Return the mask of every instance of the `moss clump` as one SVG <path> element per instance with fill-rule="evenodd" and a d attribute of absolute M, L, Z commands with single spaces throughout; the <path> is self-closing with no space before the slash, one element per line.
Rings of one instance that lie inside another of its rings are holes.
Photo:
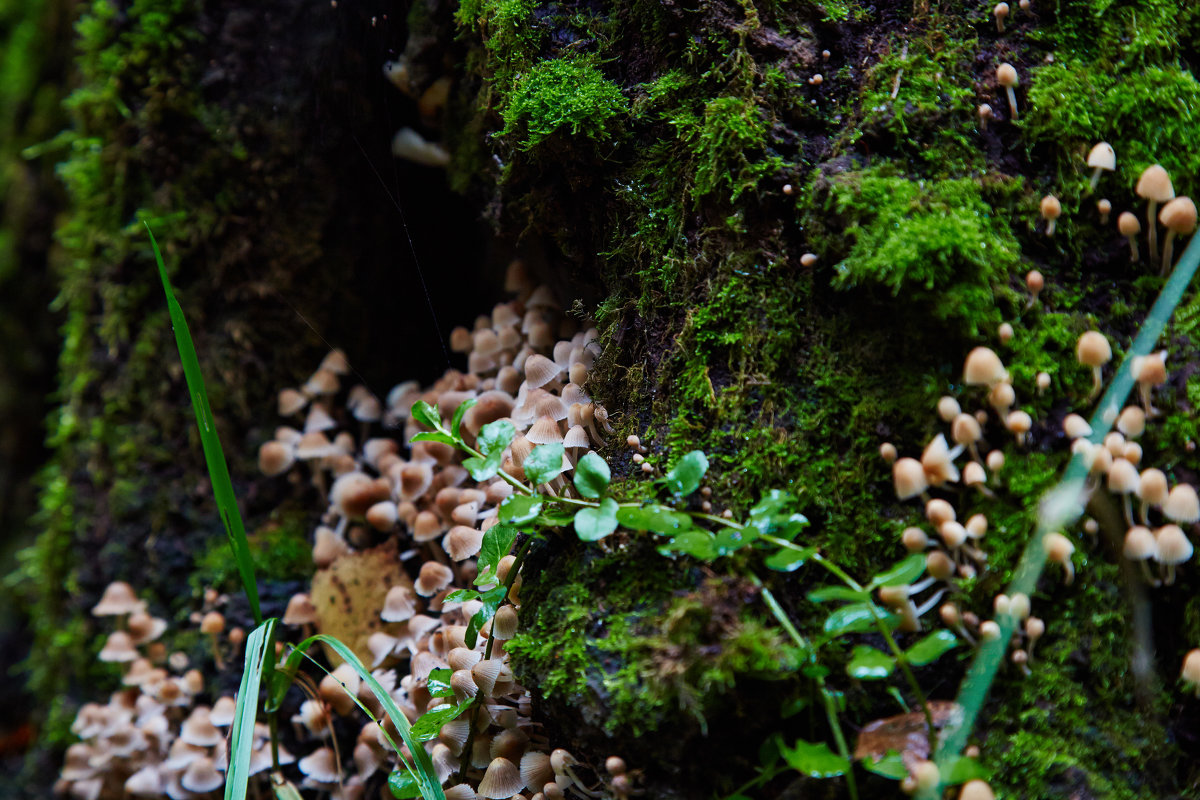
<path fill-rule="evenodd" d="M 608 554 L 581 550 L 554 582 L 528 582 L 523 598 L 522 631 L 506 646 L 518 675 L 535 678 L 532 684 L 549 700 L 582 716 L 581 721 L 610 735 L 641 736 L 664 730 L 683 731 L 682 711 L 703 729 L 709 716 L 720 711 L 739 678 L 789 678 L 799 664 L 798 655 L 774 629 L 747 612 L 751 592 L 731 579 L 712 580 L 691 591 L 672 591 L 686 572 L 655 555 L 648 537 L 641 537 Z"/>
<path fill-rule="evenodd" d="M 743 192 L 755 187 L 762 177 L 779 171 L 784 164 L 778 155 L 763 154 L 770 123 L 763 109 L 752 99 L 734 96 L 723 96 L 712 99 L 704 106 L 702 114 L 697 115 L 688 110 L 677 111 L 669 120 L 695 161 L 694 201 L 718 191 L 734 203 Z"/>
<path fill-rule="evenodd" d="M 1178 194 L 1195 192 L 1194 175 L 1200 174 L 1200 152 L 1194 145 L 1195 131 L 1200 128 L 1200 84 L 1191 72 L 1174 66 L 1150 67 L 1130 72 L 1114 71 L 1080 59 L 1063 58 L 1032 70 L 1027 113 L 1022 124 L 1029 152 L 1045 148 L 1056 157 L 1060 194 L 1073 198 L 1082 194 L 1091 175 L 1084 162 L 1088 148 L 1100 140 L 1112 143 L 1118 156 L 1118 173 L 1102 178 L 1101 186 L 1124 185 L 1123 195 L 1134 199 L 1133 188 L 1143 168 L 1160 162 L 1172 176 Z"/>
<path fill-rule="evenodd" d="M 572 56 L 541 61 L 516 80 L 502 114 L 505 125 L 499 134 L 503 136 L 520 136 L 519 148 L 527 151 L 536 148 L 553 135 L 587 138 L 596 144 L 610 141 L 618 136 L 621 129 L 620 122 L 629 112 L 628 103 L 617 85 L 605 77 L 592 59 L 584 56 Z"/>
<path fill-rule="evenodd" d="M 301 580 L 310 577 L 312 570 L 311 546 L 308 540 L 309 519 L 302 513 L 275 512 L 266 522 L 247 536 L 256 575 L 260 580 L 273 581 Z M 209 586 L 232 590 L 238 586 L 239 575 L 227 541 L 216 537 L 210 543 L 207 549 L 196 557 L 195 571 L 189 580 L 196 594 Z"/>
<path fill-rule="evenodd" d="M 829 191 L 824 209 L 836 215 L 850 244 L 847 254 L 836 266 L 833 284 L 836 288 L 881 287 L 932 318 L 958 323 L 973 334 L 981 328 L 992 328 L 1001 321 L 994 292 L 1020 264 L 1020 249 L 1007 224 L 984 198 L 981 182 L 968 178 L 931 181 L 912 180 L 885 166 L 831 176 L 825 183 Z"/>

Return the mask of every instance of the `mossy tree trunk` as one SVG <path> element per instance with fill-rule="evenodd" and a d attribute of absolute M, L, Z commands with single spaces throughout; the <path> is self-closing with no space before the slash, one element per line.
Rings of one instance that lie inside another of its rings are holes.
<path fill-rule="evenodd" d="M 504 255 L 523 253 L 560 295 L 596 318 L 606 350 L 587 387 L 613 411 L 619 431 L 604 452 L 632 492 L 640 478 L 620 441 L 636 431 L 663 468 L 692 448 L 709 453 L 713 506 L 742 515 L 769 488 L 793 491 L 813 524 L 805 536 L 861 578 L 899 558 L 899 532 L 920 514 L 894 501 L 876 448 L 887 439 L 911 455 L 938 430 L 933 404 L 956 386 L 962 355 L 1007 319 L 1020 329 L 1004 357 L 1037 425 L 1001 500 L 990 505 L 989 571 L 968 586 L 967 605 L 986 615 L 1031 530 L 1031 511 L 1066 459 L 1055 421 L 1090 390 L 1090 376 L 1072 363 L 1074 336 L 1095 325 L 1126 346 L 1158 285 L 1129 264 L 1123 240 L 1095 214 L 1080 153 L 1102 138 L 1114 144 L 1122 170 L 1100 184 L 1117 210 L 1136 206 L 1131 189 L 1142 166 L 1160 161 L 1189 193 L 1200 161 L 1187 145 L 1200 124 L 1200 86 L 1182 59 L 1200 44 L 1200 12 L 1164 1 L 1037 0 L 998 33 L 988 3 L 912 2 L 616 2 L 606 5 L 505 0 L 395 4 L 239 4 L 165 0 L 126 7 L 99 1 L 82 10 L 72 128 L 55 151 L 70 199 L 57 275 L 65 324 L 52 462 L 43 477 L 41 538 L 26 566 L 38 632 L 33 688 L 57 708 L 47 742 L 60 745 L 99 640 L 86 612 L 107 580 L 132 577 L 179 620 L 194 607 L 195 557 L 219 534 L 139 219 L 153 223 L 183 296 L 249 517 L 259 523 L 284 499 L 277 484 L 254 481 L 250 455 L 271 428 L 273 391 L 301 380 L 329 341 L 345 348 L 370 385 L 432 374 L 447 365 L 439 339 L 498 300 Z M 535 636 L 515 653 L 553 731 L 597 759 L 615 751 L 638 763 L 654 796 L 727 794 L 753 775 L 760 745 L 772 732 L 819 741 L 829 734 L 809 713 L 780 718 L 812 692 L 745 572 L 768 573 L 743 555 L 710 570 L 663 560 L 635 536 L 618 549 L 560 545 L 537 553 L 522 620 Z M 1162 796 L 1192 785 L 1177 745 L 1196 713 L 1153 685 L 1148 700 L 1135 698 L 1126 596 L 1113 553 L 1094 553 L 1075 588 L 1048 584 L 1034 606 L 1051 621 L 1036 682 L 1005 673 L 979 738 L 998 787 L 1016 796 Z M 438 131 L 453 154 L 447 174 L 389 162 L 391 130 L 418 121 L 415 105 L 383 81 L 381 62 L 402 53 L 414 97 L 448 74 L 454 85 Z M 1146 454 L 1188 478 L 1187 445 L 1197 437 L 1190 367 L 1178 371 L 1160 399 L 1171 412 L 1148 441 Z M 1159 683 L 1169 684 L 1184 649 L 1200 641 L 1200 606 L 1166 593 L 1154 601 Z M 850 641 L 828 654 L 854 725 L 898 711 L 891 697 L 840 677 Z M 806 571 L 766 579 L 806 631 L 821 618 L 803 594 L 823 578 Z M 1171 333 L 1172 364 L 1195 363 L 1196 307 L 1188 306 Z M 930 696 L 952 698 L 962 665 L 952 659 L 924 674 Z M 1021 77 L 1019 122 L 994 84 L 995 67 L 1009 61 Z M 1036 207 L 1051 192 L 1065 209 L 1054 238 L 1044 236 Z M 1025 310 L 1021 278 L 1033 267 L 1047 275 L 1042 306 Z M 793 772 L 762 791 L 816 792 Z M 497 246 L 486 254 L 477 220 L 490 222 Z M 1052 392 L 1032 393 L 1037 371 L 1052 374 Z M 996 113 L 985 130 L 976 112 L 983 102 Z"/>

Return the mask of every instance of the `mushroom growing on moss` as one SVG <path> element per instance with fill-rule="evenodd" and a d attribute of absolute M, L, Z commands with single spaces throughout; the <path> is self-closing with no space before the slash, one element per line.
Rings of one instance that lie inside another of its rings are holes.
<path fill-rule="evenodd" d="M 1054 195 L 1047 195 L 1042 198 L 1040 205 L 1041 216 L 1047 221 L 1046 232 L 1046 236 L 1051 236 L 1055 233 L 1056 221 L 1061 214 L 1061 203 Z"/>
<path fill-rule="evenodd" d="M 1169 230 L 1164 242 L 1161 274 L 1165 276 L 1170 269 L 1173 258 L 1173 241 L 1176 235 L 1189 235 L 1195 231 L 1197 224 L 1197 210 L 1195 204 L 1188 196 L 1178 196 L 1165 204 L 1159 212 L 1159 221 Z"/>
<path fill-rule="evenodd" d="M 1087 158 L 1087 166 L 1093 169 L 1088 190 L 1089 194 L 1094 191 L 1103 171 L 1114 171 L 1116 167 L 1116 160 L 1114 148 L 1108 142 L 1098 142 L 1091 150 Z"/>
<path fill-rule="evenodd" d="M 1158 204 L 1167 202 L 1176 196 L 1169 175 L 1161 165 L 1155 164 L 1144 170 L 1139 179 L 1135 189 L 1137 194 L 1148 201 L 1147 212 L 1147 223 L 1149 230 L 1148 236 L 1151 260 L 1158 258 L 1156 209 Z"/>
<path fill-rule="evenodd" d="M 1104 335 L 1097 331 L 1088 331 L 1081 335 L 1077 343 L 1076 350 L 1077 360 L 1081 364 L 1092 368 L 1094 381 L 1093 390 L 1088 399 L 1089 403 L 1099 392 L 1102 386 L 1102 366 L 1112 359 L 1111 347 Z"/>
<path fill-rule="evenodd" d="M 1140 223 L 1134 214 L 1127 212 L 1122 212 L 1119 216 L 1117 221 L 1118 229 L 1122 235 L 1129 241 L 1131 256 L 1131 262 L 1136 262 L 1139 258 L 1139 251 L 1137 241 L 1137 237 L 1141 230 Z"/>
<path fill-rule="evenodd" d="M 1012 118 L 1015 122 L 1018 118 L 1017 103 L 1014 88 L 1018 85 L 1019 81 L 1018 75 L 1014 66 L 1006 62 L 1000 65 L 997 69 L 996 74 L 997 83 L 1001 86 L 1005 88 Z"/>

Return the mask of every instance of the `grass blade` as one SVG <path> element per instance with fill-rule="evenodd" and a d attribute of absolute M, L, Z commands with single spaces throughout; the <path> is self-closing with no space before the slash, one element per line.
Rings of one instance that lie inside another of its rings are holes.
<path fill-rule="evenodd" d="M 276 618 L 270 618 L 253 630 L 247 639 L 244 671 L 236 700 L 236 713 L 232 728 L 230 756 L 225 785 L 225 800 L 245 800 L 249 775 L 249 767 L 258 707 L 258 698 L 262 675 L 268 663 L 268 656 L 273 654 L 273 643 Z"/>
<path fill-rule="evenodd" d="M 1168 279 L 1100 401 L 1090 422 L 1093 432 L 1089 440 L 1094 444 L 1100 444 L 1115 420 L 1135 382 L 1130 366 L 1134 358 L 1147 355 L 1152 351 L 1200 265 L 1200 238 L 1193 238 Z M 1070 461 L 1062 479 L 1041 503 L 1035 532 L 1025 549 L 1007 593 L 1010 597 L 1017 593 L 1033 596 L 1046 559 L 1043 537 L 1046 533 L 1065 529 L 1081 516 L 1084 508 L 1083 496 L 1087 467 L 1078 453 Z M 996 616 L 1002 632 L 995 640 L 983 642 L 963 681 L 957 701 L 962 710 L 962 717 L 944 730 L 936 760 L 943 773 L 964 747 L 1000 666 L 1015 626 L 1013 615 L 1001 614 Z M 943 788 L 939 786 L 918 795 L 922 798 L 940 797 Z"/>
<path fill-rule="evenodd" d="M 196 352 L 181 308 L 174 295 L 158 245 L 148 224 L 144 222 L 148 233 L 167 300 L 168 308 L 193 407 L 217 506 L 228 537 L 255 622 L 260 626 L 263 622 L 261 614 L 253 563 L 227 465 L 215 426 Z"/>
<path fill-rule="evenodd" d="M 438 780 L 430 757 L 421 743 L 412 736 L 408 720 L 382 685 L 375 679 L 350 648 L 335 638 L 321 634 L 308 638 L 296 646 L 281 669 L 276 675 L 269 693 L 268 708 L 277 708 L 299 669 L 302 660 L 307 657 L 307 652 L 314 644 L 323 643 L 329 646 L 354 669 L 379 701 L 413 756 L 414 764 L 409 764 L 401 756 L 400 760 L 413 776 L 422 793 L 423 800 L 445 800 L 445 795 Z M 351 692 L 354 702 L 370 717 L 374 717 Z M 399 755 L 399 746 L 393 740 L 392 745 Z"/>

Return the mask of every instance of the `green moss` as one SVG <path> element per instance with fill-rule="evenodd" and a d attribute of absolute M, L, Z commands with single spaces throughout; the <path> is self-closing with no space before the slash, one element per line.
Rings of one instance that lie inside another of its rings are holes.
<path fill-rule="evenodd" d="M 678 111 L 669 119 L 685 147 L 695 160 L 694 201 L 718 191 L 734 203 L 743 192 L 755 187 L 763 176 L 776 172 L 782 167 L 782 160 L 776 155 L 764 154 L 770 121 L 755 101 L 741 97 L 726 96 L 715 98 L 707 103 L 699 116 L 685 110 Z"/>
<path fill-rule="evenodd" d="M 268 521 L 249 533 L 248 540 L 256 574 L 260 580 L 273 581 L 302 580 L 310 576 L 312 571 L 312 551 L 308 536 L 309 519 L 303 512 L 283 512 L 276 510 Z M 236 588 L 239 584 L 237 568 L 226 539 L 221 536 L 212 540 L 207 549 L 196 557 L 195 570 L 190 578 L 193 593 L 199 593 L 209 586 L 227 590 Z"/>
<path fill-rule="evenodd" d="M 509 101 L 502 110 L 505 125 L 499 135 L 519 137 L 519 147 L 527 151 L 536 148 L 552 135 L 586 138 L 595 144 L 609 142 L 620 134 L 622 119 L 628 114 L 628 103 L 615 83 L 606 78 L 591 58 L 579 56 L 542 60 L 515 81 Z"/>
<path fill-rule="evenodd" d="M 835 288 L 880 287 L 903 299 L 903 303 L 920 309 L 922 315 L 956 323 L 972 333 L 981 329 L 992 329 L 1001 321 L 995 293 L 1007 283 L 1007 276 L 1020 265 L 1020 249 L 1006 222 L 985 199 L 980 181 L 967 178 L 920 181 L 899 175 L 886 165 L 861 171 L 841 173 L 830 178 L 824 210 L 837 216 L 837 226 L 849 241 L 845 256 L 835 267 Z"/>
<path fill-rule="evenodd" d="M 607 734 L 640 736 L 680 728 L 680 713 L 691 716 L 703 729 L 709 716 L 725 705 L 738 679 L 749 677 L 775 679 L 789 677 L 798 665 L 797 655 L 773 627 L 765 625 L 746 609 L 735 581 L 716 580 L 686 593 L 672 592 L 682 573 L 668 562 L 653 561 L 652 548 L 643 541 L 608 554 L 583 553 L 560 580 L 523 589 L 523 616 L 522 632 L 506 646 L 519 676 L 533 676 L 540 691 L 557 705 L 578 710 L 586 723 L 603 729 Z"/>
<path fill-rule="evenodd" d="M 1033 676 L 1024 679 L 1014 668 L 1002 671 L 997 699 L 987 710 L 988 722 L 980 728 L 984 762 L 990 765 L 993 783 L 999 797 L 1065 798 L 1087 796 L 1125 800 L 1170 794 L 1183 766 L 1182 756 L 1163 728 L 1169 701 L 1153 684 L 1139 697 L 1133 671 L 1128 668 L 1134 656 L 1126 599 L 1119 589 L 1119 567 L 1102 559 L 1089 559 L 1072 592 L 1051 588 L 1052 597 L 1035 601 L 1035 607 L 1053 608 L 1053 614 L 1046 612 L 1047 632 L 1034 649 Z M 1152 749 L 1156 756 L 1150 760 L 1145 755 Z"/>
<path fill-rule="evenodd" d="M 1195 193 L 1194 175 L 1200 174 L 1200 151 L 1194 147 L 1194 133 L 1200 125 L 1200 84 L 1190 71 L 1171 66 L 1122 71 L 1103 68 L 1096 63 L 1062 56 L 1054 62 L 1032 70 L 1027 112 L 1021 123 L 1028 150 L 1053 153 L 1056 168 L 1055 185 L 1059 197 L 1080 197 L 1091 175 L 1084 162 L 1088 148 L 1099 141 L 1110 141 L 1117 153 L 1118 171 L 1101 179 L 1101 191 L 1118 192 L 1134 198 L 1133 189 L 1142 170 L 1153 163 L 1161 163 L 1172 176 L 1177 194 Z"/>

